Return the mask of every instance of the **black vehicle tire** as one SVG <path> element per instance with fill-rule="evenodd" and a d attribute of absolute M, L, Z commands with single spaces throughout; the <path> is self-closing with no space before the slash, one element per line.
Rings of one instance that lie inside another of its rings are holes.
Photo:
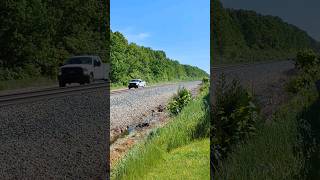
<path fill-rule="evenodd" d="M 65 87 L 66 85 L 66 83 L 61 80 L 59 82 L 59 87 Z"/>
<path fill-rule="evenodd" d="M 89 84 L 93 82 L 94 82 L 94 77 L 92 73 L 91 73 L 89 78 L 88 83 Z"/>

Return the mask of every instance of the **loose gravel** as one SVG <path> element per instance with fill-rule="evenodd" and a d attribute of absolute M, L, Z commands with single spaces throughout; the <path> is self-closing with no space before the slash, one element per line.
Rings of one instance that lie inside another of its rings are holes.
<path fill-rule="evenodd" d="M 85 92 L 63 97 L 59 97 L 20 104 L 12 105 L 0 108 L 0 179 L 106 179 L 109 150 L 107 145 L 109 133 L 108 129 L 109 97 L 107 90 L 95 90 L 97 91 Z"/>
<path fill-rule="evenodd" d="M 110 111 L 111 109 L 110 116 L 111 120 L 110 124 L 111 130 L 116 129 L 121 129 L 125 128 L 130 125 L 140 123 L 141 119 L 139 118 L 145 115 L 147 111 L 152 109 L 160 105 L 165 105 L 168 101 L 177 91 L 180 87 L 184 87 L 190 90 L 197 87 L 202 81 L 194 81 L 192 82 L 184 82 L 176 84 L 146 88 L 142 90 L 138 89 L 132 89 L 129 91 L 124 92 L 120 94 L 111 94 L 110 104 L 111 104 Z"/>
<path fill-rule="evenodd" d="M 211 78 L 211 82 L 213 91 L 211 94 L 211 102 L 214 102 L 214 89 L 217 82 L 218 77 L 223 73 L 228 81 L 231 81 L 233 79 L 238 79 L 243 86 L 253 93 L 256 97 L 262 110 L 263 115 L 264 115 L 268 118 L 271 114 L 275 112 L 279 106 L 288 99 L 288 96 L 284 89 L 285 89 L 285 85 L 288 81 L 291 75 L 294 70 L 294 63 L 291 61 L 279 61 L 265 64 L 261 64 L 251 65 L 244 68 L 233 68 L 216 71 L 212 72 L 214 78 Z"/>

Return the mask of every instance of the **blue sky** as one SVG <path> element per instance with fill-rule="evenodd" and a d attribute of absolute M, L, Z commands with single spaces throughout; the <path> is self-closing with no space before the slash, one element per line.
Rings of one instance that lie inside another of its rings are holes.
<path fill-rule="evenodd" d="M 177 60 L 181 63 L 196 66 L 208 72 L 209 74 L 210 64 L 210 0 L 110 0 L 110 12 L 111 30 L 121 32 L 130 42 L 134 42 L 140 45 L 146 46 L 156 50 L 162 50 L 166 52 L 167 56 L 171 59 Z"/>

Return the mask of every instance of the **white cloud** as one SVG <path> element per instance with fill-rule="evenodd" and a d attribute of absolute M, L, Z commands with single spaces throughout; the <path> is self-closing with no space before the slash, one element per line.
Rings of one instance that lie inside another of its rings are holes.
<path fill-rule="evenodd" d="M 133 42 L 138 44 L 143 43 L 144 43 L 144 39 L 145 40 L 151 36 L 150 33 L 146 32 L 138 32 L 135 30 L 137 29 L 132 26 L 129 26 L 119 31 L 128 39 L 129 42 Z"/>
<path fill-rule="evenodd" d="M 139 43 L 150 37 L 150 34 L 148 33 L 142 32 L 144 33 L 127 33 L 125 32 L 124 34 L 128 40 L 130 42 Z"/>

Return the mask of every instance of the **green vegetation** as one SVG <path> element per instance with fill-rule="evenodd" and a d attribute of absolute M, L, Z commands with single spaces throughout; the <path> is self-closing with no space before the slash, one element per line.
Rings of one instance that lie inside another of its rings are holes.
<path fill-rule="evenodd" d="M 195 179 L 201 179 L 201 177 L 209 177 L 209 158 L 208 160 L 209 147 L 207 144 L 210 131 L 208 105 L 208 89 L 202 92 L 199 96 L 189 103 L 177 116 L 173 117 L 165 127 L 154 130 L 147 138 L 144 142 L 136 145 L 130 151 L 116 166 L 112 171 L 112 179 L 145 179 L 148 177 L 154 177 L 159 175 L 159 177 L 169 177 L 170 175 L 181 178 L 184 173 L 186 173 L 185 169 L 181 169 L 182 165 L 185 167 L 185 161 L 181 165 L 181 160 L 185 159 L 189 159 L 190 165 L 189 169 L 201 169 L 196 173 L 189 176 Z M 174 168 L 166 171 L 158 171 L 158 168 L 164 168 L 170 164 Z M 193 156 L 197 156 L 201 160 L 191 160 Z M 196 146 L 200 148 L 193 151 L 189 149 Z M 199 152 L 199 155 L 195 155 L 194 151 Z M 208 151 L 205 151 L 205 147 L 207 147 Z M 174 172 L 177 174 L 168 174 Z M 204 141 L 200 140 L 207 139 Z"/>
<path fill-rule="evenodd" d="M 302 50 L 297 53 L 297 57 L 295 61 L 296 67 L 298 71 L 298 75 L 292 78 L 290 82 L 288 83 L 286 88 L 289 92 L 293 93 L 297 93 L 301 90 L 310 88 L 310 87 L 314 86 L 314 82 L 319 79 L 320 79 L 320 60 L 319 55 L 318 55 L 312 50 L 308 49 L 306 50 Z"/>
<path fill-rule="evenodd" d="M 210 143 L 208 138 L 203 140 L 193 142 L 188 145 L 177 148 L 166 154 L 163 158 L 164 160 L 162 161 L 154 168 L 149 172 L 147 174 L 144 179 L 148 180 L 151 179 L 165 180 L 172 179 L 193 179 L 210 180 Z"/>
<path fill-rule="evenodd" d="M 319 112 L 320 104 L 318 93 L 315 87 L 315 81 L 320 80 L 318 56 L 311 50 L 304 50 L 297 53 L 296 66 L 298 69 L 298 73 L 289 84 L 286 88 L 295 96 L 288 103 L 284 105 L 275 113 L 270 121 L 257 123 L 254 129 L 256 129 L 254 136 L 250 137 L 245 141 L 231 141 L 230 146 L 232 150 L 226 154 L 223 148 L 216 148 L 217 144 L 213 144 L 213 150 L 215 156 L 222 154 L 227 158 L 221 159 L 215 157 L 215 178 L 220 179 L 311 179 L 319 178 L 320 161 L 318 157 L 320 150 L 318 143 L 320 140 L 319 130 L 320 126 L 319 124 L 320 116 Z M 239 130 L 227 125 L 222 135 L 234 134 Z M 239 119 L 232 119 L 232 122 L 247 119 L 240 115 Z M 227 96 L 226 99 L 233 100 L 235 96 Z M 219 122 L 220 116 L 219 119 L 213 122 Z M 215 129 L 214 131 L 220 132 Z"/>
<path fill-rule="evenodd" d="M 219 170 L 216 170 L 216 179 L 244 179 L 248 180 L 253 179 L 302 179 L 305 163 L 305 159 L 308 156 L 302 152 L 306 149 L 306 141 L 300 136 L 302 136 L 301 132 L 310 133 L 308 127 L 308 123 L 300 119 L 300 114 L 303 110 L 308 108 L 317 98 L 315 91 L 306 91 L 299 93 L 299 95 L 278 111 L 270 123 L 266 123 L 261 125 L 256 132 L 256 136 L 250 139 L 246 143 L 242 143 L 233 148 L 233 152 L 229 154 L 227 159 L 219 166 Z"/>
<path fill-rule="evenodd" d="M 163 51 L 157 51 L 147 47 L 139 46 L 134 43 L 128 43 L 127 39 L 119 32 L 111 32 L 111 65 L 112 69 L 111 76 L 111 82 L 116 86 L 118 85 L 127 86 L 128 80 L 138 78 L 145 80 L 149 83 L 160 82 L 165 82 L 175 80 L 192 80 L 200 79 L 204 77 L 208 77 L 208 74 L 199 68 L 188 65 L 182 65 L 177 61 L 169 59 Z"/>
<path fill-rule="evenodd" d="M 281 60 L 289 58 L 293 58 L 298 50 L 306 48 L 310 48 L 319 51 L 319 43 L 312 38 L 304 31 L 293 25 L 286 23 L 278 17 L 261 15 L 253 11 L 228 9 L 225 9 L 219 0 L 211 0 L 211 27 L 211 35 L 212 61 L 217 64 L 228 63 L 268 60 Z"/>
<path fill-rule="evenodd" d="M 0 46 L 0 83 L 20 82 L 12 80 L 34 79 L 38 79 L 39 77 L 56 78 L 59 63 L 61 63 L 69 56 L 81 54 L 99 54 L 104 62 L 109 62 L 109 24 L 109 4 L 105 1 L 87 0 L 89 1 L 75 0 L 63 1 L 59 0 L 55 1 L 29 0 L 21 0 L 17 1 L 0 1 L 0 34 L 1 43 Z"/>
<path fill-rule="evenodd" d="M 40 78 L 35 78 L 27 79 L 27 78 L 16 80 L 0 81 L 0 90 L 7 90 L 25 88 L 34 87 L 45 86 L 49 85 L 56 84 L 56 80 L 47 78 L 45 77 L 38 77 Z"/>
<path fill-rule="evenodd" d="M 173 97 L 169 103 L 168 102 L 167 108 L 171 114 L 175 115 L 179 114 L 184 107 L 192 100 L 192 95 L 190 91 L 183 87 L 184 88 L 179 89 L 177 94 L 173 96 Z"/>
<path fill-rule="evenodd" d="M 243 142 L 251 136 L 255 134 L 256 128 L 255 128 L 258 117 L 258 110 L 253 101 L 253 99 L 245 89 L 235 80 L 231 83 L 227 83 L 223 74 L 218 80 L 216 87 L 215 94 L 215 103 L 212 109 L 211 123 L 213 127 L 211 134 L 212 152 L 212 156 L 215 167 L 221 161 L 228 156 L 227 155 L 236 144 Z"/>

